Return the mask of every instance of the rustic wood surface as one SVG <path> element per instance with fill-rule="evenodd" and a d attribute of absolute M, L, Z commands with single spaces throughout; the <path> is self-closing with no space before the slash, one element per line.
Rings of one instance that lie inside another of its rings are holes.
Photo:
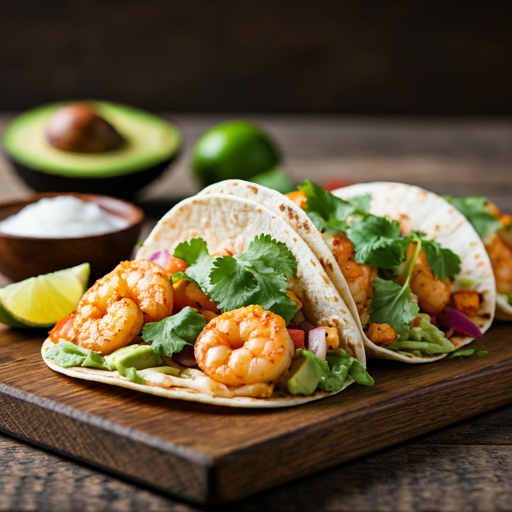
<path fill-rule="evenodd" d="M 512 402 L 512 349 L 510 325 L 498 322 L 482 339 L 491 349 L 487 358 L 445 359 L 432 365 L 406 365 L 394 362 L 371 360 L 368 368 L 377 383 L 371 388 L 354 385 L 336 396 L 299 407 L 272 410 L 234 409 L 155 397 L 125 389 L 66 377 L 47 368 L 41 361 L 40 350 L 44 335 L 5 329 L 0 330 L 0 429 L 41 445 L 199 503 L 216 503 L 234 500 L 403 441 L 432 430 Z"/>
<path fill-rule="evenodd" d="M 510 457 L 512 406 L 497 411 L 357 460 L 241 501 L 235 505 L 223 506 L 222 510 L 414 510 L 509 510 L 512 497 L 510 478 Z M 317 180 L 335 175 L 353 180 L 394 179 L 427 186 L 439 192 L 484 193 L 490 196 L 505 210 L 512 210 L 512 144 L 512 123 L 508 121 L 440 121 L 315 118 L 257 117 L 259 121 L 278 138 L 287 157 L 286 166 L 298 180 L 314 175 Z M 0 510 L 140 510 L 200 510 L 200 507 L 178 501 L 4 436 L 0 436 Z M 187 162 L 186 155 L 170 173 L 141 196 L 146 206 L 156 212 L 177 197 L 193 192 L 195 185 L 186 173 Z M 185 131 L 189 146 L 201 131 L 223 117 L 175 116 Z M 0 162 L 0 198 L 26 195 L 27 190 L 9 174 L 7 163 Z M 227 476 L 235 481 L 239 475 L 235 473 Z M 4 115 L 2 126 L 9 117 Z"/>

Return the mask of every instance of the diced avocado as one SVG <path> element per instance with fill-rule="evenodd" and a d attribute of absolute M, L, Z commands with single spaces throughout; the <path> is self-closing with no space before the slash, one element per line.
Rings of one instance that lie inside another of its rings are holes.
<path fill-rule="evenodd" d="M 126 347 L 121 348 L 105 358 L 108 365 L 111 370 L 116 370 L 121 373 L 122 369 L 129 368 L 133 368 L 136 370 L 140 370 L 161 365 L 163 364 L 161 357 L 151 349 L 150 345 L 131 345 Z"/>
<path fill-rule="evenodd" d="M 310 395 L 314 393 L 320 381 L 321 376 L 318 366 L 312 358 L 306 357 L 302 352 L 297 352 L 295 356 L 290 369 L 285 376 L 283 384 L 288 390 L 291 395 Z"/>

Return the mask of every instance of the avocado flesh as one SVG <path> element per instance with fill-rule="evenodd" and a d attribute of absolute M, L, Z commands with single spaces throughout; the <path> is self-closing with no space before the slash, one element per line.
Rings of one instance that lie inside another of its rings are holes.
<path fill-rule="evenodd" d="M 135 370 L 140 370 L 161 365 L 163 364 L 161 357 L 153 351 L 149 345 L 132 345 L 119 349 L 105 358 L 108 366 L 112 370 L 122 371 L 125 368 L 135 368 Z"/>
<path fill-rule="evenodd" d="M 301 354 L 297 354 L 294 358 L 292 365 L 289 371 L 286 375 L 283 383 L 291 395 L 310 395 L 314 393 L 320 381 L 320 373 L 318 368 L 313 359 L 305 356 Z"/>
<path fill-rule="evenodd" d="M 100 115 L 115 127 L 126 141 L 119 149 L 95 154 L 71 153 L 54 148 L 46 139 L 46 125 L 51 115 L 66 103 L 46 105 L 27 112 L 16 118 L 9 126 L 4 137 L 5 147 L 10 157 L 15 163 L 33 170 L 53 175 L 74 178 L 103 178 L 121 176 L 138 172 L 172 160 L 179 150 L 181 143 L 181 135 L 175 127 L 158 117 L 143 111 L 120 105 L 102 102 L 89 102 Z"/>

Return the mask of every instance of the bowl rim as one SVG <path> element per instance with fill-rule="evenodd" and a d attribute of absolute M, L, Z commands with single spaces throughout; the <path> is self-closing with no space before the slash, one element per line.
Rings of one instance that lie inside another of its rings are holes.
<path fill-rule="evenodd" d="M 102 233 L 82 236 L 56 237 L 35 237 L 23 235 L 15 235 L 0 231 L 0 237 L 17 240 L 40 241 L 50 242 L 53 241 L 81 241 L 89 239 L 98 239 L 116 234 L 122 233 L 142 224 L 145 218 L 145 213 L 141 208 L 132 202 L 124 199 L 104 194 L 73 192 L 41 192 L 27 195 L 28 196 L 0 202 L 0 211 L 6 207 L 19 205 L 23 208 L 44 198 L 50 198 L 62 196 L 73 196 L 88 202 L 94 202 L 99 205 L 102 209 L 106 210 L 100 203 L 94 200 L 97 198 L 116 202 L 128 206 L 133 213 L 133 218 L 131 221 L 125 217 L 118 215 L 129 222 L 125 227 Z M 1 222 L 6 219 L 0 219 Z"/>

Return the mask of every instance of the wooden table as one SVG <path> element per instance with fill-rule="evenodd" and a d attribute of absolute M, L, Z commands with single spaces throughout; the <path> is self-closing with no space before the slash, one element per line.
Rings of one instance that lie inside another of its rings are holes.
<path fill-rule="evenodd" d="M 436 510 L 449 511 L 472 510 L 476 511 L 509 510 L 512 502 L 512 405 L 289 484 L 219 509 L 226 511 L 339 511 Z M 485 194 L 506 211 L 512 212 L 512 120 L 409 120 L 290 116 L 254 117 L 278 139 L 286 157 L 285 166 L 298 181 L 308 177 L 317 181 L 335 176 L 355 181 L 392 180 L 410 182 L 439 192 L 458 194 Z M 0 434 L 0 511 L 123 511 L 127 510 L 162 511 L 190 511 L 203 509 L 154 492 Z M 173 118 L 183 129 L 186 139 L 186 150 L 172 172 L 146 190 L 140 199 L 150 214 L 161 213 L 175 198 L 194 193 L 197 187 L 187 173 L 189 149 L 198 136 L 211 125 L 229 117 L 225 116 L 179 116 Z M 8 163 L 0 159 L 0 200 L 24 195 L 30 192 L 11 174 Z M 10 115 L 0 115 L 0 132 L 4 130 Z"/>

